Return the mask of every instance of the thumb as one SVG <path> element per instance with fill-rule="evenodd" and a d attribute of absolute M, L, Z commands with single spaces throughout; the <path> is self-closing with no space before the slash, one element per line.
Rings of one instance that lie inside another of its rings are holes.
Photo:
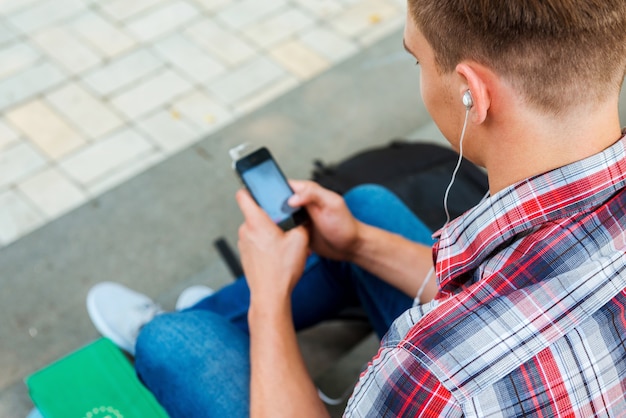
<path fill-rule="evenodd" d="M 319 195 L 325 191 L 323 188 L 313 181 L 294 181 L 290 181 L 290 184 L 293 189 L 295 194 L 289 199 L 289 204 L 296 207 L 316 204 L 321 199 Z"/>

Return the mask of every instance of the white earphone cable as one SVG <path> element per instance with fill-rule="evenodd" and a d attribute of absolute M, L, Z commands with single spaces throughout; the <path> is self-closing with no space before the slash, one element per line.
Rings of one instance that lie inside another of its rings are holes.
<path fill-rule="evenodd" d="M 463 155 L 463 141 L 468 123 L 470 108 L 467 106 L 465 118 L 461 134 L 459 144 L 459 155 L 456 166 L 453 172 L 451 180 L 445 192 L 444 197 L 444 202 L 443 202 L 446 215 L 446 224 L 450 223 L 451 217 L 448 208 L 448 198 L 450 190 L 455 180 L 462 161 Z"/>
<path fill-rule="evenodd" d="M 415 299 L 421 302 L 421 298 L 424 291 L 429 281 L 433 278 L 435 270 L 434 266 L 432 267 L 431 267 L 424 279 L 418 291 L 417 295 Z"/>

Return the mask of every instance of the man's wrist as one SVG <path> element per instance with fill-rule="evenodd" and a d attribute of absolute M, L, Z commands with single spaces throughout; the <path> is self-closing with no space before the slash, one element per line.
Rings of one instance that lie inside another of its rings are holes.
<path fill-rule="evenodd" d="M 362 222 L 357 221 L 356 232 L 355 237 L 347 253 L 346 257 L 346 261 L 354 263 L 359 259 L 367 242 L 368 231 L 370 227 Z"/>
<path fill-rule="evenodd" d="M 289 297 L 285 297 L 284 299 L 276 299 L 272 300 L 268 299 L 262 300 L 264 299 L 258 300 L 253 297 L 252 296 L 248 313 L 248 318 L 251 330 L 256 323 L 269 324 L 274 323 L 291 317 L 291 301 Z"/>

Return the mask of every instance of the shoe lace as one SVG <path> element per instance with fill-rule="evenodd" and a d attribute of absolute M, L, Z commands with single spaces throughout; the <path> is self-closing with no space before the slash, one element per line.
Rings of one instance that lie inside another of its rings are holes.
<path fill-rule="evenodd" d="M 142 320 L 143 323 L 147 323 L 157 315 L 163 312 L 162 308 L 157 304 L 148 302 L 144 304 L 137 307 L 137 317 Z"/>
<path fill-rule="evenodd" d="M 160 305 L 154 303 L 148 302 L 141 305 L 136 306 L 134 315 L 135 319 L 135 326 L 132 326 L 132 336 L 135 340 L 141 329 L 157 315 L 164 312 Z"/>

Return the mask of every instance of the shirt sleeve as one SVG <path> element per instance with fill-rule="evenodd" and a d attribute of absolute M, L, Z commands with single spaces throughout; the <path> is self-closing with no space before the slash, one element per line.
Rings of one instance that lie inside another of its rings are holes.
<path fill-rule="evenodd" d="M 431 372 L 426 368 L 408 351 L 399 347 L 383 347 L 362 374 L 348 403 L 344 416 L 349 417 L 395 416 L 416 417 L 463 417 L 462 410 L 451 394 Z"/>

